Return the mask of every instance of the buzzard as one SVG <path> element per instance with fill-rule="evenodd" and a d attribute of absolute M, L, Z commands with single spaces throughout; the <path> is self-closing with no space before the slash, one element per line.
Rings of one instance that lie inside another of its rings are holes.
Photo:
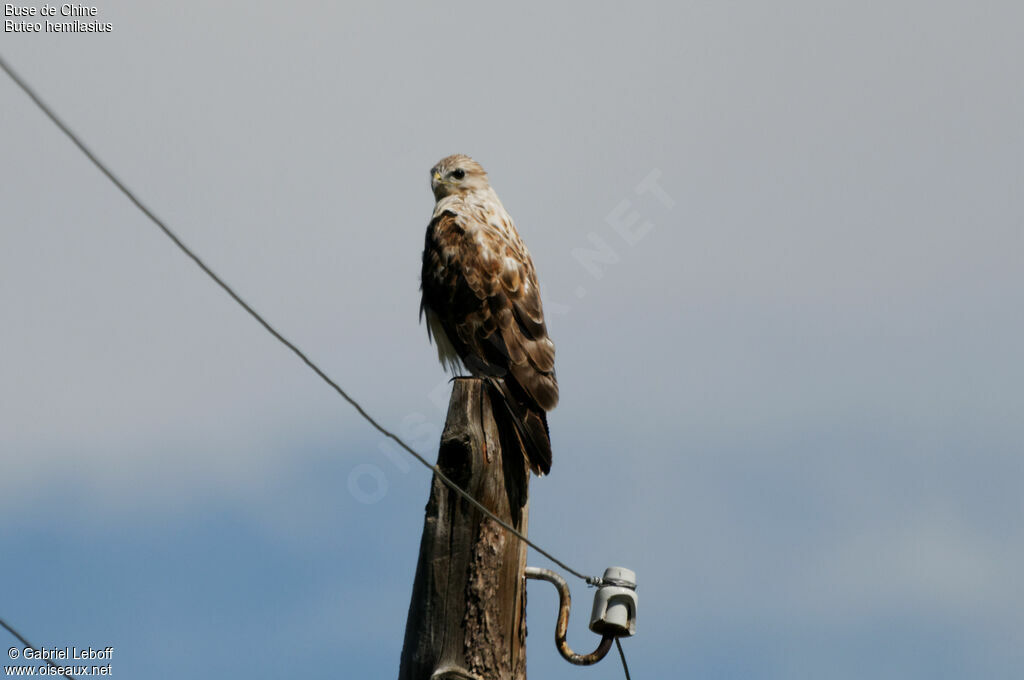
<path fill-rule="evenodd" d="M 547 333 L 535 270 L 530 256 L 511 219 L 491 186 L 483 168 L 471 158 L 462 154 L 446 157 L 431 169 L 431 186 L 437 203 L 426 233 L 421 279 L 422 298 L 420 316 L 426 318 L 428 335 L 435 343 L 442 366 L 455 375 L 464 367 L 471 375 L 487 379 L 503 396 L 532 470 L 539 475 L 549 473 L 552 457 L 546 413 L 558 403 L 558 388 L 554 368 L 554 345 Z"/>

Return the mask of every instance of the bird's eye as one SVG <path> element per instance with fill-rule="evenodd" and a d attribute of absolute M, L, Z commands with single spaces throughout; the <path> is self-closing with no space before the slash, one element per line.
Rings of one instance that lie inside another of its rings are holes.
<path fill-rule="evenodd" d="M 451 172 L 451 176 L 457 180 L 462 180 L 465 176 L 465 171 L 462 169 L 457 169 Z"/>

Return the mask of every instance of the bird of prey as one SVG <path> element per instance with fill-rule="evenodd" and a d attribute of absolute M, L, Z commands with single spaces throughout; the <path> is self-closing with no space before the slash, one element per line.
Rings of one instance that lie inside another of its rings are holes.
<path fill-rule="evenodd" d="M 510 217 L 488 182 L 487 172 L 470 157 L 459 154 L 443 158 L 429 171 L 436 205 L 426 233 L 421 279 L 421 318 L 426 317 L 428 335 L 436 345 L 440 361 L 445 368 L 456 375 L 463 366 L 472 376 L 485 378 L 501 392 L 532 470 L 539 475 L 550 472 L 551 450 L 546 413 L 558 403 L 558 388 L 554 368 L 554 345 L 547 333 L 533 262 Z"/>

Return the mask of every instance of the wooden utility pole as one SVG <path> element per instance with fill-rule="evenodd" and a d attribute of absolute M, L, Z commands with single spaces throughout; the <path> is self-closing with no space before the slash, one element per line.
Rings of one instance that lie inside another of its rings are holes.
<path fill-rule="evenodd" d="M 525 545 L 434 476 L 429 497 L 401 659 L 399 680 L 525 680 Z M 496 515 L 525 534 L 527 529 L 529 469 L 503 406 L 484 381 L 463 377 L 455 380 L 438 456 L 438 468 Z"/>

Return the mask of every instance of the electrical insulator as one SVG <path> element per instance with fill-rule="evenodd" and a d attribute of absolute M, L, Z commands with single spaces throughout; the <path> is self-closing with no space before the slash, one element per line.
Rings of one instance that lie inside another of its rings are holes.
<path fill-rule="evenodd" d="M 637 606 L 636 575 L 632 570 L 620 567 L 609 567 L 605 571 L 597 590 L 594 599 L 590 628 L 595 633 L 617 637 L 626 637 L 634 635 L 636 631 Z"/>

